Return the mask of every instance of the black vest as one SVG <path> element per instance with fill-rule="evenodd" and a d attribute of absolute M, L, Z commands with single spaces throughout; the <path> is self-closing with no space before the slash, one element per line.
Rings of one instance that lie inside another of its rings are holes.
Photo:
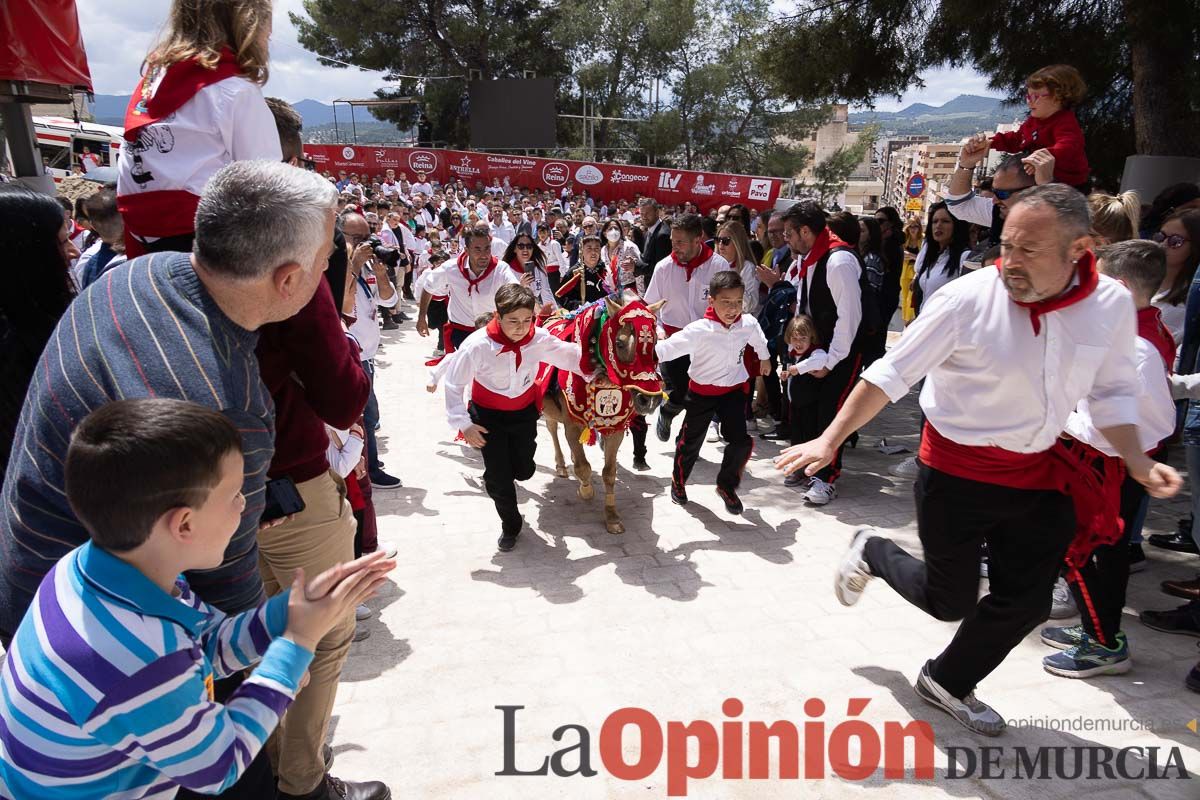
<path fill-rule="evenodd" d="M 827 281 L 827 264 L 833 253 L 841 251 L 854 252 L 851 247 L 836 247 L 829 250 L 811 269 L 809 281 L 801 280 L 798 292 L 797 314 L 806 312 L 812 318 L 823 349 L 829 349 L 838 319 L 838 310 Z M 856 330 L 852 352 L 857 350 L 858 333 Z"/>

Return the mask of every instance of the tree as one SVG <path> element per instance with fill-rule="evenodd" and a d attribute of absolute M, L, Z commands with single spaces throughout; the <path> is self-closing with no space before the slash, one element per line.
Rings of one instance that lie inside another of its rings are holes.
<path fill-rule="evenodd" d="M 470 136 L 463 111 L 468 70 L 478 70 L 484 78 L 519 77 L 527 69 L 545 77 L 566 75 L 565 49 L 552 34 L 559 17 L 560 5 L 531 0 L 425 0 L 403 6 L 371 0 L 304 0 L 306 17 L 291 13 L 301 44 L 314 53 L 365 68 L 384 71 L 389 79 L 400 82 L 395 89 L 376 92 L 381 97 L 410 96 L 418 90 L 418 83 L 404 76 L 453 76 L 452 80 L 424 80 L 424 110 L 433 125 L 433 139 L 464 147 Z M 421 109 L 415 105 L 371 110 L 376 117 L 411 127 Z"/>
<path fill-rule="evenodd" d="M 875 144 L 879 131 L 879 125 L 869 125 L 861 131 L 854 144 L 841 146 L 824 161 L 813 168 L 813 180 L 798 184 L 796 188 L 798 194 L 816 199 L 826 208 L 836 209 L 839 205 L 837 199 L 845 190 L 850 175 L 864 160 Z"/>
<path fill-rule="evenodd" d="M 1193 0 L 920 0 L 803 0 L 796 15 L 787 19 L 766 66 L 771 80 L 789 100 L 804 103 L 840 101 L 867 104 L 919 83 L 918 72 L 932 66 L 969 64 L 989 76 L 991 87 L 1021 101 L 1026 76 L 1051 63 L 1070 63 L 1080 70 L 1092 91 L 1078 113 L 1085 132 L 1092 169 L 1104 183 L 1115 183 L 1128 153 L 1155 155 L 1200 155 L 1200 138 L 1193 135 L 1200 122 L 1200 6 Z"/>

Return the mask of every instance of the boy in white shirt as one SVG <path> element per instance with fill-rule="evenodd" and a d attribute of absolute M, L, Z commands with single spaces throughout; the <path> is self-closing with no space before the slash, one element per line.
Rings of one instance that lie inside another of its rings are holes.
<path fill-rule="evenodd" d="M 564 342 L 533 324 L 536 301 L 530 288 L 517 284 L 505 284 L 494 293 L 495 315 L 486 327 L 469 334 L 457 350 L 445 373 L 445 399 L 448 421 L 470 446 L 480 449 L 484 460 L 484 483 L 503 525 L 497 548 L 504 553 L 514 548 L 523 523 L 517 504 L 515 481 L 528 480 L 535 472 L 536 427 L 541 405 L 535 378 L 541 361 L 580 374 L 582 351 L 579 343 Z M 470 389 L 470 403 L 465 397 Z"/>
<path fill-rule="evenodd" d="M 744 507 L 736 493 L 746 463 L 752 453 L 753 443 L 744 424 L 749 377 L 747 347 L 758 357 L 755 375 L 767 375 L 770 369 L 767 343 L 757 320 L 742 311 L 744 285 L 738 272 L 725 270 L 713 275 L 708 288 L 708 306 L 703 317 L 689 324 L 669 338 L 657 341 L 656 350 L 660 363 L 690 355 L 684 422 L 677 437 L 672 479 L 671 500 L 681 506 L 688 501 L 685 485 L 702 446 L 709 424 L 715 415 L 720 421 L 720 431 L 726 446 L 717 480 L 717 492 L 731 514 L 741 514 Z"/>

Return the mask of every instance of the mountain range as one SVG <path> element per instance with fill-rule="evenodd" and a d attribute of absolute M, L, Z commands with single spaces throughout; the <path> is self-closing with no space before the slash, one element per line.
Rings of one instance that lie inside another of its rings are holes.
<path fill-rule="evenodd" d="M 128 95 L 111 95 L 97 94 L 90 107 L 96 123 L 111 125 L 123 125 L 124 115 L 130 99 Z M 301 116 L 306 128 L 332 124 L 334 120 L 334 106 L 310 99 L 306 99 L 293 104 L 295 109 Z M 357 126 L 382 124 L 365 109 L 359 109 L 354 112 L 355 122 Z M 340 128 L 344 124 L 349 130 L 350 122 L 350 107 L 341 105 L 337 110 L 337 120 Z"/>
<path fill-rule="evenodd" d="M 914 103 L 896 112 L 865 111 L 850 113 L 849 123 L 855 127 L 873 123 L 879 124 L 885 133 L 925 133 L 936 137 L 965 135 L 990 128 L 999 123 L 1011 123 L 1023 118 L 1025 112 L 1022 106 L 1009 103 L 1003 99 L 973 95 L 960 95 L 940 106 L 933 106 L 923 103 Z"/>

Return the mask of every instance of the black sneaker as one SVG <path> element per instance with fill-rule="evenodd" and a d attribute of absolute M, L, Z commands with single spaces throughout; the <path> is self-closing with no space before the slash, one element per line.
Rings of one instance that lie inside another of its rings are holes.
<path fill-rule="evenodd" d="M 664 443 L 670 440 L 672 418 L 666 414 L 660 408 L 655 427 L 655 433 L 657 438 Z"/>
<path fill-rule="evenodd" d="M 523 517 L 513 526 L 506 526 L 497 542 L 498 549 L 502 552 L 509 552 L 514 548 L 524 523 Z"/>
<path fill-rule="evenodd" d="M 739 515 L 744 511 L 744 506 L 734 491 L 718 487 L 716 491 L 723 501 L 726 509 L 730 514 Z"/>
<path fill-rule="evenodd" d="M 381 782 L 376 781 L 358 782 L 349 782 L 343 781 L 327 773 L 319 786 L 310 793 L 303 795 L 293 795 L 278 791 L 277 797 L 281 800 L 298 800 L 302 798 L 306 800 L 391 800 L 391 793 L 387 786 Z"/>
<path fill-rule="evenodd" d="M 1140 543 L 1130 543 L 1129 548 L 1129 565 L 1128 570 L 1131 574 L 1142 571 L 1147 567 L 1147 562 L 1143 547 Z"/>
<path fill-rule="evenodd" d="M 1143 611 L 1139 616 L 1140 622 L 1150 628 L 1168 633 L 1200 637 L 1200 625 L 1196 620 L 1192 604 L 1185 604 L 1174 609 L 1163 611 L 1155 611 L 1151 610 Z"/>
<path fill-rule="evenodd" d="M 633 461 L 633 468 L 638 471 L 647 471 L 651 468 L 644 457 L 635 457 Z"/>
<path fill-rule="evenodd" d="M 674 503 L 681 506 L 687 504 L 688 499 L 684 485 L 679 485 L 672 481 L 670 493 L 671 499 Z"/>
<path fill-rule="evenodd" d="M 389 317 L 384 319 L 381 328 L 385 331 L 398 330 L 400 326 L 393 318 Z"/>
<path fill-rule="evenodd" d="M 378 489 L 388 489 L 399 488 L 402 484 L 401 480 L 384 472 L 380 469 L 370 475 L 370 479 L 372 487 Z"/>

